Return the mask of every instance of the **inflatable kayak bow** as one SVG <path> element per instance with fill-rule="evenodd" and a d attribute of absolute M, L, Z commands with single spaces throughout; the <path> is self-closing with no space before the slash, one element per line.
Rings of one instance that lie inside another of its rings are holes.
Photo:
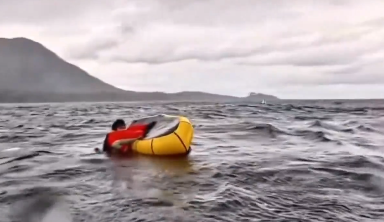
<path fill-rule="evenodd" d="M 155 116 L 142 118 L 143 119 L 134 120 L 128 128 L 133 126 L 136 124 L 148 124 L 154 122 L 156 122 L 155 126 L 147 132 L 146 137 L 143 139 L 135 142 L 132 147 L 133 151 L 141 154 L 150 155 L 163 156 L 186 155 L 190 153 L 191 149 L 191 145 L 194 134 L 194 129 L 190 121 L 186 117 L 180 116 L 176 116 L 166 115 L 162 114 L 162 115 Z"/>

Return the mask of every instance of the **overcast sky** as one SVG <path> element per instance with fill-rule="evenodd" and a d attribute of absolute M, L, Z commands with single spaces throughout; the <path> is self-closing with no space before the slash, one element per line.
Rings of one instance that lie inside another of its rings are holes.
<path fill-rule="evenodd" d="M 76 1 L 54 0 L 0 0 L 0 37 L 25 37 L 40 42 L 66 60 L 80 67 L 96 77 L 121 88 L 142 91 L 202 91 L 243 96 L 252 91 L 273 94 L 282 98 L 363 98 L 384 97 L 384 0 L 378 0 L 188 0 L 82 0 Z"/>

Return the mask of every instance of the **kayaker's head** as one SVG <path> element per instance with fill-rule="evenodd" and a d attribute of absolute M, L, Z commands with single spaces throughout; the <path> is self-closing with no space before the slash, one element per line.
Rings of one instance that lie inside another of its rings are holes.
<path fill-rule="evenodd" d="M 111 127 L 113 131 L 124 130 L 126 129 L 126 125 L 124 120 L 120 119 L 117 119 L 112 125 L 112 127 Z"/>

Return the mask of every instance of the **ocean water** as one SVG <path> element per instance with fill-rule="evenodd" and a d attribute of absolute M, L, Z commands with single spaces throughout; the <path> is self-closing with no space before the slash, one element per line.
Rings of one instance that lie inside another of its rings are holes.
<path fill-rule="evenodd" d="M 324 101 L 286 101 L 276 104 L 165 103 L 78 103 L 56 104 L 0 104 L 0 221 L 47 222 L 52 221 L 59 222 L 168 221 L 183 222 L 238 221 L 384 221 L 384 101 L 344 101 L 340 102 Z M 187 116 L 194 124 L 195 136 L 191 154 L 188 158 L 166 159 L 139 157 L 128 159 L 110 159 L 103 155 L 93 153 L 93 148 L 99 147 L 112 122 L 117 118 L 123 118 L 128 122 L 134 119 L 162 113 Z"/>

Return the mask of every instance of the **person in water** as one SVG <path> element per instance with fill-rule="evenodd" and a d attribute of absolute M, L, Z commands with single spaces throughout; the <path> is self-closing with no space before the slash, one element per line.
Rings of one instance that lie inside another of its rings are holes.
<path fill-rule="evenodd" d="M 110 134 L 107 134 L 104 140 L 103 145 L 102 151 L 106 153 L 111 153 L 115 150 L 113 149 L 119 149 L 122 147 L 117 144 L 118 143 L 110 144 L 109 137 Z M 125 121 L 121 119 L 116 119 L 118 120 L 114 121 L 111 127 L 112 132 L 117 131 L 126 130 L 126 125 Z"/>
<path fill-rule="evenodd" d="M 152 122 L 149 124 L 137 124 L 133 127 L 127 128 L 125 121 L 121 119 L 117 119 L 112 125 L 111 128 L 112 132 L 107 134 L 105 138 L 103 143 L 103 147 L 102 151 L 108 154 L 116 153 L 121 151 L 125 153 L 129 153 L 132 149 L 131 145 L 137 140 L 139 140 L 145 137 L 149 130 L 153 128 L 156 122 Z M 111 133 L 118 131 L 125 131 L 120 134 L 116 136 L 117 135 L 111 137 Z M 95 149 L 96 152 L 101 152 L 97 149 Z"/>

